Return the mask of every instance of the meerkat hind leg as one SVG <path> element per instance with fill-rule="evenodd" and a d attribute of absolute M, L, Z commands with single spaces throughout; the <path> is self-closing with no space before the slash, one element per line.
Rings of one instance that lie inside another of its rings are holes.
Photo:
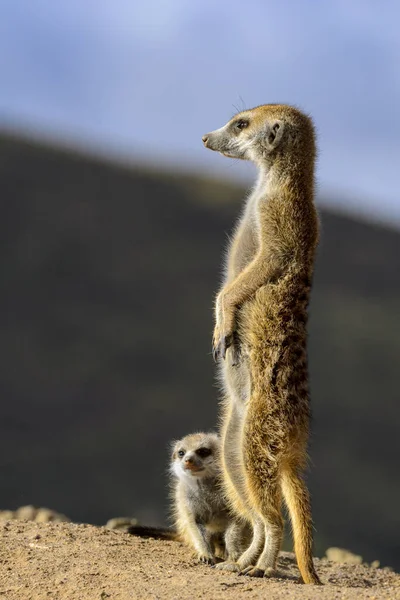
<path fill-rule="evenodd" d="M 247 549 L 240 557 L 237 562 L 239 568 L 239 572 L 244 574 L 244 571 L 255 564 L 262 551 L 262 549 L 265 544 L 265 528 L 262 519 L 256 518 L 253 523 L 253 537 L 252 541 L 250 545 Z"/>
<path fill-rule="evenodd" d="M 235 560 L 231 559 L 217 565 L 216 568 L 220 570 L 225 570 L 242 574 L 249 567 L 253 568 L 253 565 L 256 563 L 265 542 L 264 525 L 261 519 L 256 519 L 253 524 L 253 537 L 250 546 Z"/>
<path fill-rule="evenodd" d="M 223 366 L 222 373 L 227 395 L 224 411 L 222 433 L 222 460 L 224 468 L 225 482 L 228 488 L 228 495 L 236 511 L 246 516 L 248 506 L 242 450 L 242 436 L 243 424 L 246 412 L 246 404 L 251 394 L 251 381 L 249 369 L 246 359 L 242 354 L 241 364 L 235 367 L 228 363 Z"/>
<path fill-rule="evenodd" d="M 242 453 L 242 432 L 244 416 L 246 411 L 245 404 L 250 395 L 251 389 L 250 374 L 246 358 L 242 352 L 239 366 L 232 366 L 229 361 L 224 365 L 222 373 L 228 397 L 226 403 L 222 436 L 222 459 L 224 467 L 225 483 L 231 503 L 237 512 L 243 516 L 248 517 L 250 513 L 248 504 Z M 233 556 L 238 552 L 234 552 L 226 561 L 217 565 L 217 569 L 239 572 L 244 564 L 234 561 Z M 259 540 L 262 534 L 260 526 L 253 536 L 253 541 L 250 545 L 252 558 L 254 559 L 254 553 L 261 550 L 262 544 Z M 247 550 L 244 554 L 240 552 L 240 557 L 246 555 Z M 230 348 L 227 355 L 229 359 Z"/>
<path fill-rule="evenodd" d="M 225 558 L 227 562 L 236 562 L 242 553 L 244 549 L 243 547 L 245 534 L 244 530 L 245 524 L 238 520 L 234 520 L 228 527 L 225 533 L 225 542 L 226 554 Z"/>
<path fill-rule="evenodd" d="M 255 566 L 251 565 L 241 570 L 240 574 L 255 577 L 269 577 L 275 575 L 275 568 L 278 554 L 281 546 L 283 534 L 283 521 L 281 515 L 275 511 L 271 511 L 267 518 L 263 517 L 264 533 L 264 547 L 259 557 Z"/>

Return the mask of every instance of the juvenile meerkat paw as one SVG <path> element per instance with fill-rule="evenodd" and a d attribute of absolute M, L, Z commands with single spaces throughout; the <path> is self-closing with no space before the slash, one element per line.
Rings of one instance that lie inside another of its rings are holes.
<path fill-rule="evenodd" d="M 212 555 L 203 555 L 199 554 L 198 557 L 198 561 L 203 564 L 214 565 L 216 564 L 216 560 L 214 556 Z"/>
<path fill-rule="evenodd" d="M 230 561 L 227 561 L 216 564 L 214 568 L 218 570 L 220 570 L 238 573 L 240 569 L 239 565 L 235 562 Z"/>

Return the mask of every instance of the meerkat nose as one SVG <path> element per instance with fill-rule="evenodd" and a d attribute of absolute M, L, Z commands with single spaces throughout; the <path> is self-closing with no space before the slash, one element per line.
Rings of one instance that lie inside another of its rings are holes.
<path fill-rule="evenodd" d="M 202 140 L 205 145 L 206 145 L 209 138 L 210 137 L 206 134 L 207 135 L 202 136 Z"/>

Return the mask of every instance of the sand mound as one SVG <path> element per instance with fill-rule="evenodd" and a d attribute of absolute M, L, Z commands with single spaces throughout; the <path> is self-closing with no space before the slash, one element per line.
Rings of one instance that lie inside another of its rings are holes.
<path fill-rule="evenodd" d="M 214 600 L 267 598 L 271 600 L 280 598 L 313 600 L 318 599 L 366 598 L 373 599 L 400 599 L 400 576 L 388 570 L 374 568 L 364 565 L 340 564 L 324 559 L 316 559 L 317 570 L 325 585 L 321 588 L 298 584 L 299 575 L 292 553 L 281 553 L 279 561 L 280 578 L 259 580 L 218 572 L 209 567 L 197 564 L 185 547 L 178 543 L 136 538 L 123 532 L 81 524 L 49 522 L 45 523 L 12 520 L 0 523 L 0 598 L 10 600 L 85 600 L 186 599 L 194 600 L 198 598 Z"/>

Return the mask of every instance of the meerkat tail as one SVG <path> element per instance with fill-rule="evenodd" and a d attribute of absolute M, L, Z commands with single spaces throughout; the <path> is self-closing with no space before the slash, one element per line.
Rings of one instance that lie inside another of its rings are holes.
<path fill-rule="evenodd" d="M 140 537 L 148 537 L 161 540 L 180 541 L 180 538 L 177 532 L 171 529 L 158 527 L 151 527 L 136 525 L 132 525 L 127 529 L 127 533 Z"/>
<path fill-rule="evenodd" d="M 289 512 L 292 526 L 295 553 L 299 569 L 304 583 L 307 584 L 321 584 L 314 568 L 312 552 L 313 541 L 311 512 L 309 494 L 307 488 L 299 475 L 293 470 L 285 469 L 282 474 L 281 483 L 283 496 Z"/>

